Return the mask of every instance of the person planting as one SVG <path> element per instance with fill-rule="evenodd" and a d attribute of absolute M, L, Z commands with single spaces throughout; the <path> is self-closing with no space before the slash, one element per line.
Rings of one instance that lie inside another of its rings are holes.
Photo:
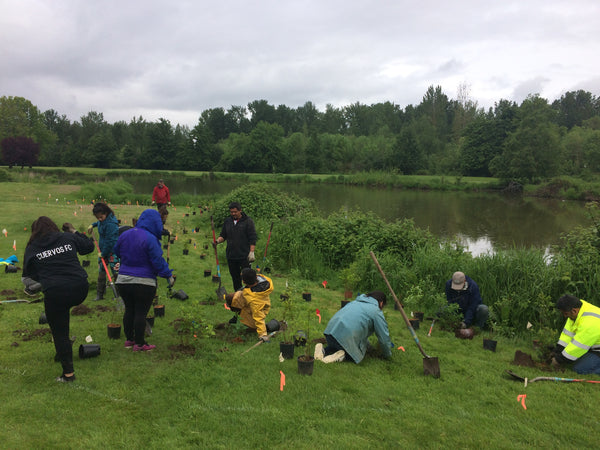
<path fill-rule="evenodd" d="M 556 307 L 562 314 L 567 319 L 556 346 L 551 362 L 555 368 L 559 368 L 563 365 L 571 364 L 571 369 L 580 374 L 600 374 L 600 308 L 571 295 L 564 295 L 556 302 Z"/>
<path fill-rule="evenodd" d="M 134 227 L 121 234 L 114 249 L 115 254 L 120 258 L 121 262 L 119 273 L 116 283 L 125 304 L 125 311 L 123 319 L 123 329 L 126 337 L 125 348 L 133 347 L 133 351 L 147 351 L 153 349 L 157 346 L 148 344 L 145 340 L 146 317 L 155 295 L 157 287 L 157 276 L 168 279 L 169 287 L 173 286 L 175 280 L 168 264 L 164 259 L 160 241 L 163 225 L 159 211 L 148 209 L 142 212 Z"/>
<path fill-rule="evenodd" d="M 112 273 L 113 279 L 117 276 L 119 260 L 113 255 L 113 249 L 117 241 L 119 234 L 119 223 L 112 210 L 107 204 L 98 201 L 94 206 L 92 212 L 97 219 L 97 221 L 89 225 L 87 230 L 90 235 L 93 233 L 93 229 L 97 226 L 99 238 L 98 241 L 100 251 L 98 255 L 98 260 L 99 270 L 97 284 L 97 294 L 93 301 L 103 300 L 106 287 L 107 274 L 101 260 L 103 258 L 106 264 L 110 269 Z"/>
<path fill-rule="evenodd" d="M 225 219 L 220 235 L 213 244 L 213 247 L 227 240 L 226 254 L 229 270 L 233 283 L 234 291 L 239 290 L 242 286 L 241 272 L 243 268 L 250 268 L 250 263 L 255 262 L 255 254 L 254 254 L 257 238 L 254 222 L 242 209 L 240 202 L 233 202 L 229 204 L 230 216 Z"/>
<path fill-rule="evenodd" d="M 164 180 L 160 179 L 155 187 L 154 186 L 152 197 L 152 205 L 156 205 L 158 210 L 164 205 L 171 205 L 170 194 L 169 188 L 164 184 Z"/>
<path fill-rule="evenodd" d="M 46 317 L 52 333 L 56 354 L 56 359 L 62 364 L 62 375 L 55 379 L 59 382 L 71 382 L 75 380 L 72 352 L 72 344 L 69 337 L 70 315 L 70 309 L 74 306 L 81 304 L 87 296 L 89 287 L 86 271 L 81 267 L 78 256 L 91 253 L 95 247 L 93 240 L 75 230 L 72 224 L 68 223 L 63 224 L 61 233 L 56 224 L 49 218 L 41 215 L 31 226 L 31 236 L 26 246 L 23 267 L 23 280 L 35 280 L 41 284 L 44 295 L 44 304 Z"/>
<path fill-rule="evenodd" d="M 470 328 L 473 323 L 481 328 L 483 328 L 489 316 L 489 310 L 487 306 L 483 305 L 478 285 L 469 277 L 462 272 L 458 271 L 453 274 L 451 279 L 446 282 L 445 291 L 448 304 L 458 303 L 460 313 L 464 316 L 460 325 L 462 329 Z"/>
<path fill-rule="evenodd" d="M 239 313 L 241 322 L 248 327 L 256 330 L 259 339 L 265 341 L 269 341 L 265 319 L 270 309 L 271 304 L 270 299 L 270 294 L 274 288 L 272 280 L 268 277 L 262 274 L 258 275 L 252 268 L 244 268 L 240 274 L 245 285 L 243 289 L 231 294 L 226 294 L 226 302 L 233 312 Z"/>
<path fill-rule="evenodd" d="M 374 291 L 367 294 L 361 294 L 353 301 L 347 304 L 334 315 L 329 322 L 324 332 L 327 342 L 325 349 L 321 343 L 315 345 L 314 358 L 325 363 L 348 361 L 352 361 L 358 364 L 363 360 L 369 346 L 368 337 L 374 333 L 377 337 L 382 355 L 386 359 L 391 358 L 391 349 L 393 345 L 390 339 L 388 325 L 382 311 L 387 301 L 385 293 L 379 291 Z"/>

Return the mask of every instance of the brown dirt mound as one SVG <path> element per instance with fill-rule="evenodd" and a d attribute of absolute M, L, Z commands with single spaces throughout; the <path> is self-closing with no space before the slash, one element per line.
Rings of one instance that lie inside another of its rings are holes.
<path fill-rule="evenodd" d="M 27 341 L 31 340 L 35 338 L 42 338 L 52 332 L 49 328 L 39 328 L 41 329 L 29 330 L 25 329 L 19 330 L 14 330 L 13 335 L 17 336 L 21 336 L 23 341 Z"/>
<path fill-rule="evenodd" d="M 15 295 L 15 292 L 13 290 L 9 289 L 5 289 L 5 290 L 0 291 L 0 295 L 6 296 Z"/>
<path fill-rule="evenodd" d="M 114 311 L 115 309 L 116 308 L 112 307 L 101 305 L 96 305 L 94 309 L 101 312 L 105 312 Z"/>
<path fill-rule="evenodd" d="M 83 304 L 81 304 L 71 309 L 71 315 L 77 316 L 86 315 L 92 312 L 92 309 Z"/>

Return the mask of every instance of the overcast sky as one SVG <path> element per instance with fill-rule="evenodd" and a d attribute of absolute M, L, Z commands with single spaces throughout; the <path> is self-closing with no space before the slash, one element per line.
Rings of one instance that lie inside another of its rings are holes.
<path fill-rule="evenodd" d="M 455 100 L 459 84 L 470 86 L 470 98 L 486 109 L 502 98 L 521 102 L 529 93 L 537 93 L 551 102 L 567 91 L 582 89 L 600 97 L 600 1 L 596 0 L 419 0 L 208 0 L 0 0 L 0 96 L 18 96 L 27 98 L 42 111 L 53 109 L 74 121 L 91 111 L 101 112 L 109 123 L 141 116 L 152 121 L 162 117 L 176 124 L 195 126 L 202 111 L 214 107 L 246 106 L 250 101 L 263 99 L 272 104 L 295 108 L 311 100 L 322 112 L 328 103 L 340 108 L 355 102 L 366 104 L 389 101 L 402 107 L 419 104 L 429 85 L 441 86 L 444 93 Z"/>

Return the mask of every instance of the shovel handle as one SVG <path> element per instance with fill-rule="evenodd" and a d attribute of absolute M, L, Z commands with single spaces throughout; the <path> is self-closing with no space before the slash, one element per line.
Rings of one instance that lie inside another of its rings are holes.
<path fill-rule="evenodd" d="M 370 250 L 370 255 L 383 278 L 396 303 L 408 328 L 420 351 L 425 358 L 432 358 L 425 353 L 413 328 L 402 306 L 390 284 L 374 253 Z"/>
<path fill-rule="evenodd" d="M 215 244 L 214 246 L 215 256 L 217 268 L 217 274 L 220 280 L 220 269 L 217 249 Z M 216 235 L 215 231 L 214 224 L 213 216 L 211 214 L 211 226 L 213 237 L 213 243 L 216 244 Z"/>

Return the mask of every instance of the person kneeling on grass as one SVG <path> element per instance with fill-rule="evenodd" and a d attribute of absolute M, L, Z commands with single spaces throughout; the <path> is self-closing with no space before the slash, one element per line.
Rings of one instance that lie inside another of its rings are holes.
<path fill-rule="evenodd" d="M 571 369 L 580 374 L 600 374 L 600 308 L 571 295 L 564 295 L 556 302 L 556 308 L 561 311 L 562 315 L 567 319 L 554 351 L 554 355 L 552 359 L 552 365 L 557 368 L 564 364 L 572 364 Z"/>
<path fill-rule="evenodd" d="M 270 309 L 271 304 L 269 295 L 274 289 L 272 280 L 268 277 L 262 274 L 258 275 L 252 268 L 244 268 L 241 273 L 242 279 L 245 286 L 241 289 L 232 294 L 226 294 L 226 302 L 232 311 L 239 313 L 241 322 L 248 327 L 256 330 L 259 339 L 265 341 L 269 341 L 265 319 Z"/>
<path fill-rule="evenodd" d="M 333 362 L 352 361 L 357 364 L 362 361 L 370 345 L 367 338 L 374 332 L 378 339 L 382 356 L 387 359 L 391 357 L 391 343 L 388 326 L 382 310 L 386 303 L 386 295 L 380 291 L 374 291 L 368 294 L 361 294 L 353 301 L 347 304 L 335 314 L 329 322 L 324 332 L 328 344 L 324 349 L 322 344 L 316 344 L 314 358 L 327 363 Z"/>

